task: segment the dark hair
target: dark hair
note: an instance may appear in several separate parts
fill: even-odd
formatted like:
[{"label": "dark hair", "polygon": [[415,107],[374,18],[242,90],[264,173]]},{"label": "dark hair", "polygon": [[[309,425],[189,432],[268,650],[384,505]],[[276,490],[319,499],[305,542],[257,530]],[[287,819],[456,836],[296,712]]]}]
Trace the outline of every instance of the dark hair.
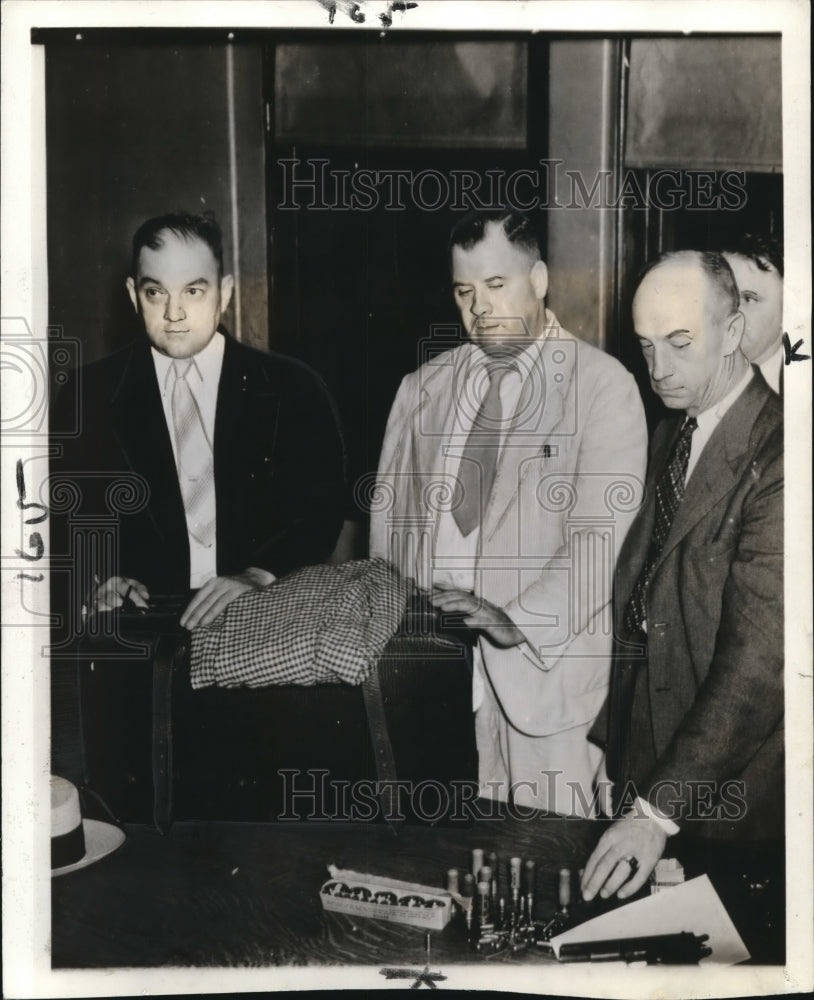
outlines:
[{"label": "dark hair", "polygon": [[212,212],[196,215],[181,210],[150,219],[143,223],[132,237],[132,276],[137,276],[140,253],[144,247],[155,250],[162,246],[164,242],[162,234],[170,232],[186,240],[198,239],[209,247],[217,263],[219,279],[223,274],[223,259],[222,232]]},{"label": "dark hair", "polygon": [[783,244],[777,237],[767,234],[755,234],[745,233],[738,239],[733,241],[725,246],[722,252],[742,257],[752,261],[761,271],[769,271],[772,266],[782,278],[784,271],[784,257]]},{"label": "dark hair", "polygon": [[535,259],[540,259],[539,244],[529,219],[521,213],[515,210],[499,208],[488,210],[474,210],[469,212],[456,222],[451,231],[448,247],[449,254],[455,246],[468,250],[484,239],[486,225],[491,222],[500,225],[508,241],[521,248]]},{"label": "dark hair", "polygon": [[728,311],[726,315],[731,315],[739,310],[740,302],[740,295],[734,275],[728,263],[721,253],[709,251],[685,250],[664,252],[647,263],[638,275],[637,288],[649,273],[664,264],[674,261],[695,261],[713,284],[720,299]]}]

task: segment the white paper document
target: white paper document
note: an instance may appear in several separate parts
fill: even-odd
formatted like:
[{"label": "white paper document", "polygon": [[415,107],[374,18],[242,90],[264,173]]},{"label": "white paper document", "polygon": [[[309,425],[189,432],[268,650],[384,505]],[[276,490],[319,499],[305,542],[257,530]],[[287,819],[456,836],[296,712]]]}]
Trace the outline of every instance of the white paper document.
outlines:
[{"label": "white paper document", "polygon": [[584,943],[602,940],[688,932],[708,935],[707,945],[712,949],[712,954],[701,960],[702,964],[733,965],[748,959],[750,955],[715,889],[705,874],[687,882],[625,905],[572,928],[552,939],[551,944],[557,956],[561,945],[567,943]]}]

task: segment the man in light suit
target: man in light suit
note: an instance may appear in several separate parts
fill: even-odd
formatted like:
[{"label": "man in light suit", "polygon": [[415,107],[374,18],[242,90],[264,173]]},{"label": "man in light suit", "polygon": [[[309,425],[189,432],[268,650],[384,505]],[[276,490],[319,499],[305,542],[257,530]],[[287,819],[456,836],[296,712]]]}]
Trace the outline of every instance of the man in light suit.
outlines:
[{"label": "man in light suit", "polygon": [[[117,548],[104,552],[77,551],[71,590],[74,605],[85,602],[100,610],[121,606],[125,598],[144,608],[154,594],[192,595],[180,621],[187,628],[211,622],[233,599],[298,567],[323,560],[331,553],[342,523],[344,450],[334,406],[322,382],[307,366],[291,358],[258,351],[236,342],[218,326],[233,293],[233,276],[224,273],[221,231],[212,217],[176,213],[145,221],[133,238],[132,273],[125,284],[146,335],[121,352],[85,367],[60,395],[52,424],[55,432],[71,424],[70,411],[78,411],[80,436],[63,440],[64,454],[52,467],[52,486],[58,494],[61,483],[74,481],[82,494],[75,520],[97,525],[118,515]],[[111,511],[117,476],[132,493],[119,510]],[[62,525],[67,546],[66,518],[57,518],[57,531]]]},{"label": "man in light suit", "polygon": [[737,871],[736,852],[782,860],[783,809],[783,439],[781,402],[740,349],[744,325],[734,276],[722,255],[684,250],[658,258],[643,275],[633,301],[633,319],[655,392],[677,415],[658,426],[652,444],[646,499],[619,558],[614,601],[617,635],[609,703],[594,736],[607,746],[607,762],[617,820],[603,835],[586,866],[582,882],[584,896],[630,896],[643,885],[674,834],[695,845],[708,862],[717,852]]},{"label": "man in light suit", "polygon": [[450,243],[453,289],[468,341],[431,359],[403,380],[391,411],[381,455],[371,525],[371,554],[388,558],[429,593],[440,610],[459,614],[478,633],[473,690],[481,795],[567,814],[591,814],[591,784],[601,755],[585,738],[607,692],[611,635],[609,615],[612,567],[639,501],[646,454],[646,431],[642,405],[634,380],[617,361],[565,331],[545,304],[549,275],[527,220],[515,212],[474,212],[456,224]]}]

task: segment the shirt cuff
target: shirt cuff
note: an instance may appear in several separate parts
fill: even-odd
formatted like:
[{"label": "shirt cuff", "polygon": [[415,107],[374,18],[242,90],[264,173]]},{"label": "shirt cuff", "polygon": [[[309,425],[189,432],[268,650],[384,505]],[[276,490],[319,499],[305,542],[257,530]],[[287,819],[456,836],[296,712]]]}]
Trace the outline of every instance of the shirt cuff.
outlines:
[{"label": "shirt cuff", "polygon": [[658,811],[649,801],[637,796],[634,806],[624,814],[625,817],[634,816],[644,816],[651,819],[659,825],[669,837],[678,833],[680,829],[678,825]]}]

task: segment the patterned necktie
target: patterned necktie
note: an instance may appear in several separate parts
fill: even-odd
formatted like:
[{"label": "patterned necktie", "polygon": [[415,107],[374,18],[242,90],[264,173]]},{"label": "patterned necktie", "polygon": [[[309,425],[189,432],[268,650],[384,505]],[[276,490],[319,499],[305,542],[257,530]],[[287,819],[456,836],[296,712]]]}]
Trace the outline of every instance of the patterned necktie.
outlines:
[{"label": "patterned necktie", "polygon": [[515,368],[513,364],[505,360],[487,362],[488,388],[474,421],[464,448],[458,472],[456,491],[461,497],[461,502],[452,512],[461,533],[466,537],[479,524],[489,498],[494,482],[501,439],[502,410],[500,400],[500,386],[504,377]]},{"label": "patterned necktie", "polygon": [[200,411],[187,380],[194,359],[174,359],[173,364],[175,380],[172,392],[171,405],[175,436],[179,479],[189,533],[203,545],[210,546],[215,538],[215,521],[207,511],[207,501],[211,499],[214,483],[214,468],[212,447],[207,437]]},{"label": "patterned necktie", "polygon": [[697,420],[688,417],[674,445],[670,459],[656,486],[655,520],[647,559],[634,588],[625,615],[625,626],[632,633],[640,629],[647,616],[647,592],[655,565],[667,539],[671,526],[684,494],[686,473],[690,454],[692,434],[697,427]]}]

